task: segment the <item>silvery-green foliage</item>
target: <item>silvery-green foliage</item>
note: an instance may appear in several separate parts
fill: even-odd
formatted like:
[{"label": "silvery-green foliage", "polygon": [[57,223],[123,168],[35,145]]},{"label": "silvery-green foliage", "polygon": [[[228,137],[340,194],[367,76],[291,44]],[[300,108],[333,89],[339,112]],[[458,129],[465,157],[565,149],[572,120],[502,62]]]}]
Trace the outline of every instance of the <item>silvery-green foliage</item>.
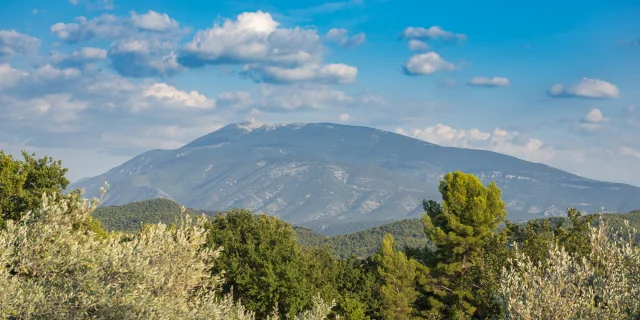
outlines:
[{"label": "silvery-green foliage", "polygon": [[9,221],[5,229],[0,232],[0,318],[41,319],[253,319],[252,315],[228,297],[215,297],[219,279],[207,272],[220,251],[203,249],[202,245],[205,241],[205,232],[202,219],[193,220],[188,217],[174,228],[161,224],[146,227],[138,234],[125,237],[115,233],[103,240],[81,226],[87,220],[97,204],[97,200],[89,201],[72,196],[43,196],[42,208],[35,212],[29,212],[18,222]]},{"label": "silvery-green foliage", "polygon": [[[326,303],[318,293],[313,299],[313,305],[311,310],[304,311],[296,316],[293,320],[321,320],[325,319],[327,315],[331,312],[331,309],[336,305],[333,301],[330,303]],[[340,319],[337,316],[336,319]]]},{"label": "silvery-green foliage", "polygon": [[633,239],[636,231],[629,228],[619,233],[613,241],[608,234],[605,224],[602,220],[598,228],[592,228],[590,235],[591,252],[588,257],[577,259],[566,252],[561,246],[553,245],[549,248],[548,267],[535,264],[522,252],[516,248],[516,258],[509,261],[510,267],[504,269],[500,282],[500,298],[509,319],[637,319],[640,315],[640,252],[640,248],[634,246]]},{"label": "silvery-green foliage", "polygon": [[[232,299],[231,295],[219,296],[220,277],[212,275],[209,271],[221,251],[203,248],[206,239],[205,218],[193,219],[187,216],[174,227],[161,224],[144,226],[138,234],[130,235],[115,233],[107,235],[95,233],[85,224],[100,200],[80,200],[79,195],[55,196],[43,196],[41,209],[35,212],[27,212],[19,222],[9,221],[4,230],[0,230],[0,319],[228,319],[232,320],[255,319],[254,315]],[[312,309],[295,319],[324,319],[333,306],[317,298]]]}]

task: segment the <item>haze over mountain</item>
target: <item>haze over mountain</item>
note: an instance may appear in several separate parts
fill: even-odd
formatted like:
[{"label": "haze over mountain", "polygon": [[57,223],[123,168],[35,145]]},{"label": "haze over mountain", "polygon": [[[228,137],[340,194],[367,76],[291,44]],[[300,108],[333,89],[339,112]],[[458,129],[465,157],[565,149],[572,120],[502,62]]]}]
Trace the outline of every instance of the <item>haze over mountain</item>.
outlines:
[{"label": "haze over mountain", "polygon": [[103,205],[119,205],[152,198],[170,198],[188,207],[212,210],[224,210],[236,207],[246,208],[275,215],[286,221],[318,230],[340,230],[346,232],[420,215],[422,199],[441,199],[436,186],[446,172],[459,170],[477,175],[486,183],[494,180],[502,190],[511,220],[523,220],[565,214],[567,206],[591,213],[600,211],[625,212],[640,208],[640,188],[624,184],[603,182],[584,178],[547,166],[488,151],[440,146],[397,134],[376,129],[327,123],[272,125],[259,126],[246,122],[229,125],[195,140],[176,150],[150,150],[99,176],[74,183],[70,188],[82,187],[88,197],[97,196],[105,180],[111,185]]}]

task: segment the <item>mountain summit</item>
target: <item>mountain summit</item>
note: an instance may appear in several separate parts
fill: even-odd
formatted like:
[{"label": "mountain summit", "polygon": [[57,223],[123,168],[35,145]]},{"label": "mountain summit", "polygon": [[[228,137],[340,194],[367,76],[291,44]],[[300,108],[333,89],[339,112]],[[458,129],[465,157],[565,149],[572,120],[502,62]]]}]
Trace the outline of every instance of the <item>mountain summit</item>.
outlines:
[{"label": "mountain summit", "polygon": [[97,196],[104,181],[108,181],[111,187],[105,199],[104,205],[116,205],[153,198],[170,198],[188,207],[212,210],[224,210],[236,207],[272,214],[286,221],[330,233],[351,231],[421,215],[421,199],[441,199],[437,187],[442,176],[449,171],[459,170],[477,175],[484,182],[496,181],[503,192],[510,220],[522,220],[564,214],[569,206],[591,213],[600,211],[603,206],[607,211],[625,212],[640,208],[640,188],[623,184],[602,182],[584,178],[547,166],[488,151],[440,146],[394,133],[370,128],[326,123],[273,125],[257,125],[254,121],[229,125],[195,140],[176,150],[154,150],[146,152],[101,175],[72,185],[84,189],[87,197]]}]

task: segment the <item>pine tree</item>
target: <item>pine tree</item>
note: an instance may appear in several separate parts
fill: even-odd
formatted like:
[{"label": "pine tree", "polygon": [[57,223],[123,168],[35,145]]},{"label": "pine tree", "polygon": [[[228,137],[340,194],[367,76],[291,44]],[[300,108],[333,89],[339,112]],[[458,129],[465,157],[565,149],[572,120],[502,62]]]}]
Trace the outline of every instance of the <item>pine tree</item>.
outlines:
[{"label": "pine tree", "polygon": [[416,268],[415,261],[407,259],[404,253],[395,249],[395,243],[392,235],[387,233],[384,237],[380,251],[376,257],[378,265],[378,274],[383,283],[380,291],[382,306],[382,315],[384,319],[410,319],[414,313],[413,304],[416,298],[417,294],[415,287],[415,276]]},{"label": "pine tree", "polygon": [[424,289],[427,293],[430,316],[441,316],[447,319],[469,319],[477,309],[473,302],[474,291],[482,289],[476,284],[473,269],[482,259],[483,245],[493,236],[493,232],[506,216],[505,204],[501,199],[501,191],[494,182],[485,187],[479,179],[473,175],[460,172],[453,172],[446,175],[440,183],[439,189],[442,195],[442,205],[432,201],[423,201],[425,212],[422,219],[427,234],[436,248],[426,260],[429,275],[422,277]]}]

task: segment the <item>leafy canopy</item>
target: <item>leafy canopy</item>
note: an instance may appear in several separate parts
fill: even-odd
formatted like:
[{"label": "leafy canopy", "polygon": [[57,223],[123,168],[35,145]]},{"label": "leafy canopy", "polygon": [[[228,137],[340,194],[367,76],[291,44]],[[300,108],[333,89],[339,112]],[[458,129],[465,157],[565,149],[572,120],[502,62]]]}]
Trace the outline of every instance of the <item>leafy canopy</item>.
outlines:
[{"label": "leafy canopy", "polygon": [[65,177],[68,169],[62,167],[62,161],[55,161],[49,157],[45,157],[38,159],[35,158],[35,153],[30,155],[25,151],[21,152],[25,161],[20,161],[16,159],[0,150],[0,228],[6,225],[6,220],[19,220],[25,212],[38,209],[41,204],[41,200],[43,193],[52,194],[52,193],[59,194],[68,186],[69,182]]}]

